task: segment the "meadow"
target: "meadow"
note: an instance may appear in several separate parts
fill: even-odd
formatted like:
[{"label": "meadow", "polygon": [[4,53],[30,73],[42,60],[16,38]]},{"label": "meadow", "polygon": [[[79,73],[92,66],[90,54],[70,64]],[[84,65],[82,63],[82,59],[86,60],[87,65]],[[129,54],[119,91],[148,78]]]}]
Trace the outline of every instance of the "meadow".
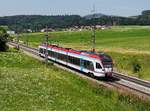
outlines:
[{"label": "meadow", "polygon": [[[150,26],[117,26],[115,27],[110,28],[112,29],[101,30],[97,30],[96,33],[96,50],[99,51],[103,51],[109,53],[112,57],[115,63],[116,70],[124,73],[138,77],[143,79],[150,80],[150,67],[149,69],[150,63]],[[76,49],[82,49],[91,50],[91,36],[92,32],[90,31],[85,30],[81,31],[66,31],[50,32],[49,35],[49,43],[58,44],[63,47],[68,47]],[[29,46],[36,47],[40,44],[45,41],[45,33],[23,33],[25,34],[20,34],[20,40],[24,42],[28,40]],[[137,63],[140,67],[140,69],[138,72],[134,72],[134,65],[136,65]]]},{"label": "meadow", "polygon": [[3,111],[121,111],[150,111],[150,102],[148,101],[137,99],[136,97],[129,95],[124,95],[112,90],[106,89],[103,87],[93,85],[90,81],[82,79],[78,76],[73,74],[57,68],[51,65],[47,67],[41,62],[34,59],[25,55],[24,54],[13,49],[10,49],[9,51],[2,53],[0,51],[0,110]]},{"label": "meadow", "polygon": [[[140,51],[145,52],[150,51],[150,27],[147,26],[139,28],[141,27],[135,27],[130,26],[126,27],[112,27],[111,29],[101,30],[97,30],[96,33],[96,49],[99,50],[106,50],[119,52],[117,51],[122,50],[126,52],[130,51],[137,52],[135,51]],[[65,31],[53,32],[49,33],[49,43],[57,43],[62,46],[73,47],[71,48],[82,49],[80,48],[88,49],[88,51],[91,47],[91,38],[92,32],[90,31],[84,30],[82,31]],[[25,41],[28,39],[29,42],[31,46],[35,46],[36,47],[44,41],[45,33],[31,33],[28,34],[24,33],[26,34],[21,34],[21,40]]]}]

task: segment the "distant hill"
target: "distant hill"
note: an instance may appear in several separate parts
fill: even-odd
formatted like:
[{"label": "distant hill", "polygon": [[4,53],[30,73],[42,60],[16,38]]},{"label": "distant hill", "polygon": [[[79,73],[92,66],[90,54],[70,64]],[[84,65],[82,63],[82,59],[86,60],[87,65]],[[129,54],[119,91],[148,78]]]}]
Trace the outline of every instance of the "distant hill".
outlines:
[{"label": "distant hill", "polygon": [[131,18],[136,19],[140,16],[139,15],[137,16],[130,16],[127,18]]},{"label": "distant hill", "polygon": [[103,16],[107,16],[107,15],[100,13],[96,13],[94,14],[90,14],[83,17],[83,18],[87,19],[98,18],[99,18]]},{"label": "distant hill", "polygon": [[[51,16],[33,15],[22,15],[12,16],[0,17],[0,26],[9,26],[7,27],[11,30],[14,30],[18,32],[24,32],[30,29],[34,32],[39,31],[47,26],[50,28],[57,29],[68,28],[78,26],[84,26],[97,24],[98,25],[150,25],[150,10],[146,10],[142,12],[141,15],[128,17],[124,17],[109,15],[104,14],[100,13],[85,15],[87,16],[82,17],[78,15],[61,15]],[[97,19],[92,19],[93,17]]]},{"label": "distant hill", "polygon": [[0,17],[0,25],[4,25],[9,27],[9,29],[14,30],[18,32],[21,32],[26,30],[27,29],[32,29],[34,31],[40,31],[41,29],[46,27],[47,26],[51,28],[65,28],[74,26],[78,25],[79,20],[80,22],[81,17],[77,15],[61,15],[51,16],[35,15],[18,15],[16,16],[12,16]]}]

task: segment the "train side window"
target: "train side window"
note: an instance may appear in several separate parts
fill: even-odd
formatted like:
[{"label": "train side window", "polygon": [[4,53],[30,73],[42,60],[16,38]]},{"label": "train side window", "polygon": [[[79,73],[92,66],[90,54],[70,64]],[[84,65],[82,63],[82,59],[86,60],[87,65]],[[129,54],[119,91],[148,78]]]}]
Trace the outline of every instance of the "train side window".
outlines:
[{"label": "train side window", "polygon": [[52,57],[54,57],[54,52],[52,51],[48,51],[48,55]]},{"label": "train side window", "polygon": [[94,67],[92,62],[91,61],[83,60],[83,64],[84,68],[91,70],[94,70]]},{"label": "train side window", "polygon": [[54,56],[57,60],[58,58],[58,53],[56,52],[54,52]]},{"label": "train side window", "polygon": [[63,60],[61,61],[66,61],[66,55],[58,53],[58,59]]},{"label": "train side window", "polygon": [[68,56],[68,62],[75,65],[80,66],[80,59],[79,58],[71,57],[73,56]]},{"label": "train side window", "polygon": [[40,49],[40,53],[43,53],[43,49],[41,47]]},{"label": "train side window", "polygon": [[48,50],[48,55],[51,56],[52,56],[52,51]]},{"label": "train side window", "polygon": [[98,63],[96,63],[96,68],[98,69],[102,69],[102,66]]},{"label": "train side window", "polygon": [[46,49],[44,49],[44,55],[46,53]]},{"label": "train side window", "polygon": [[94,71],[94,67],[92,62],[90,62],[89,69],[93,71]]}]

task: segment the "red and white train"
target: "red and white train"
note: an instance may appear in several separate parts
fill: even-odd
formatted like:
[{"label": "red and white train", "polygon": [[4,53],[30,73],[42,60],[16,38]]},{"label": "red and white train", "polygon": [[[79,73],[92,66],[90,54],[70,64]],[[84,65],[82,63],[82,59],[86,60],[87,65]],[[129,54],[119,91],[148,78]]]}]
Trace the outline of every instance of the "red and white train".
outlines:
[{"label": "red and white train", "polygon": [[[86,51],[82,51],[74,50],[69,48],[65,48],[59,47],[55,45],[49,45],[48,48],[48,59],[62,64],[75,69],[89,74],[98,77],[112,77],[113,67],[113,62],[111,57],[104,53],[95,53]],[[40,45],[39,48],[39,54],[41,57],[45,57],[46,49],[47,49],[45,45]]]}]

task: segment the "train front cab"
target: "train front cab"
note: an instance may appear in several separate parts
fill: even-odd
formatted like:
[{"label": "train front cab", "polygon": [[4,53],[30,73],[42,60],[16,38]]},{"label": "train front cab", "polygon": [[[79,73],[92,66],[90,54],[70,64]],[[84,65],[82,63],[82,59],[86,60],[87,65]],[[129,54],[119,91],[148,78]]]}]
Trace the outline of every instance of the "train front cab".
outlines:
[{"label": "train front cab", "polygon": [[112,71],[113,73],[113,68],[112,64],[103,65],[101,62],[96,62],[95,65],[95,71],[94,76],[101,77],[106,77],[106,78],[114,76],[113,75]]},{"label": "train front cab", "polygon": [[110,62],[110,64],[104,65],[105,77],[108,77],[106,78],[111,77],[113,76],[113,66]]}]

